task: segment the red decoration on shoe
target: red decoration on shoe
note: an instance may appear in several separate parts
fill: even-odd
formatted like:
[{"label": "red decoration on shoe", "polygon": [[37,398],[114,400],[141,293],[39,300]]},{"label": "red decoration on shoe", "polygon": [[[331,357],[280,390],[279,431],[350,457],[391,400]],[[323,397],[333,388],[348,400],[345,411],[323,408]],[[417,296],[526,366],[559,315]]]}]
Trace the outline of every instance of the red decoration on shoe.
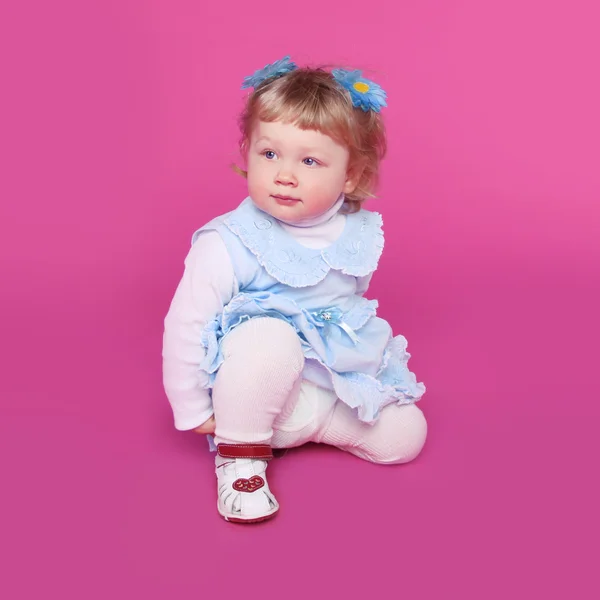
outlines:
[{"label": "red decoration on shoe", "polygon": [[273,458],[273,454],[270,445],[266,444],[226,444],[222,443],[217,446],[219,456],[227,458],[254,459],[269,460]]},{"label": "red decoration on shoe", "polygon": [[241,492],[246,492],[250,493],[256,491],[265,485],[264,479],[259,476],[255,475],[249,479],[243,478],[238,479],[233,482],[232,486],[234,490]]}]

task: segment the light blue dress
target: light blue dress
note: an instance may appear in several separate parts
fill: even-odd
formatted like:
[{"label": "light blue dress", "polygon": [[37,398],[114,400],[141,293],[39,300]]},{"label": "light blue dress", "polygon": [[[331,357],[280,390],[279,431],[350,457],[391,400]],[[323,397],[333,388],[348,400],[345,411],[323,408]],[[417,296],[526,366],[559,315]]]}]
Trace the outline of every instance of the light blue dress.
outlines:
[{"label": "light blue dress", "polygon": [[340,400],[356,410],[359,420],[369,423],[376,421],[382,408],[391,403],[409,404],[418,401],[425,392],[425,387],[408,368],[407,340],[402,336],[393,337],[390,324],[376,316],[377,302],[363,297],[357,293],[357,278],[366,276],[375,271],[384,246],[381,215],[364,210],[346,216],[345,228],[339,238],[331,245],[323,249],[311,249],[300,244],[271,216],[257,208],[250,198],[246,198],[237,209],[212,221],[193,234],[192,245],[202,231],[214,230],[219,233],[229,253],[239,286],[239,293],[234,296],[217,318],[207,324],[202,334],[202,344],[207,352],[200,368],[207,373],[210,389],[223,359],[221,345],[224,336],[246,319],[268,316],[285,320],[296,330],[304,350],[305,360],[304,378],[335,392]]}]

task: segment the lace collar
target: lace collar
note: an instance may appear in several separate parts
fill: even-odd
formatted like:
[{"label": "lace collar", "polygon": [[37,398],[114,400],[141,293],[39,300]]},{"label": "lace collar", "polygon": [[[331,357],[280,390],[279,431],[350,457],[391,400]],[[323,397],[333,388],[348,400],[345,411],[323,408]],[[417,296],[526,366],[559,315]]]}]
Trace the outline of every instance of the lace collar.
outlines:
[{"label": "lace collar", "polygon": [[376,269],[384,244],[381,214],[364,210],[346,215],[346,224],[339,238],[331,245],[322,249],[314,249],[303,246],[287,233],[275,218],[257,208],[249,197],[242,202],[240,206],[226,217],[224,223],[252,253],[269,274],[280,282],[293,287],[304,287],[314,285],[323,280],[331,269],[338,270],[345,274],[358,277],[367,275]]}]

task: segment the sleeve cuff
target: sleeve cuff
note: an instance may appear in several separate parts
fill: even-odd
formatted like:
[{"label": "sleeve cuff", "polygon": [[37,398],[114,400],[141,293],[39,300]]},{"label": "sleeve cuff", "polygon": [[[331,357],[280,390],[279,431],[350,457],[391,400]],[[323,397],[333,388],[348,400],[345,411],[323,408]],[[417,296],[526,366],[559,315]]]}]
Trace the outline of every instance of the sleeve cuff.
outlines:
[{"label": "sleeve cuff", "polygon": [[182,415],[174,414],[174,424],[176,429],[182,431],[192,430],[201,425],[209,419],[214,413],[212,407],[198,414],[188,415],[190,414]]}]

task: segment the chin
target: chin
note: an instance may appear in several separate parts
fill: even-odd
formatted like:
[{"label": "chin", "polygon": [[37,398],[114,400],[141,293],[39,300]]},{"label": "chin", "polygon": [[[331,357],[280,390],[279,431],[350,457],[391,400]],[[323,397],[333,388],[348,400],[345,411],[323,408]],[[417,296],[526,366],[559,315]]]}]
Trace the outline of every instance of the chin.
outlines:
[{"label": "chin", "polygon": [[291,222],[302,220],[305,216],[298,208],[300,207],[289,207],[276,205],[270,207],[267,209],[260,209],[268,213],[275,218]]}]

